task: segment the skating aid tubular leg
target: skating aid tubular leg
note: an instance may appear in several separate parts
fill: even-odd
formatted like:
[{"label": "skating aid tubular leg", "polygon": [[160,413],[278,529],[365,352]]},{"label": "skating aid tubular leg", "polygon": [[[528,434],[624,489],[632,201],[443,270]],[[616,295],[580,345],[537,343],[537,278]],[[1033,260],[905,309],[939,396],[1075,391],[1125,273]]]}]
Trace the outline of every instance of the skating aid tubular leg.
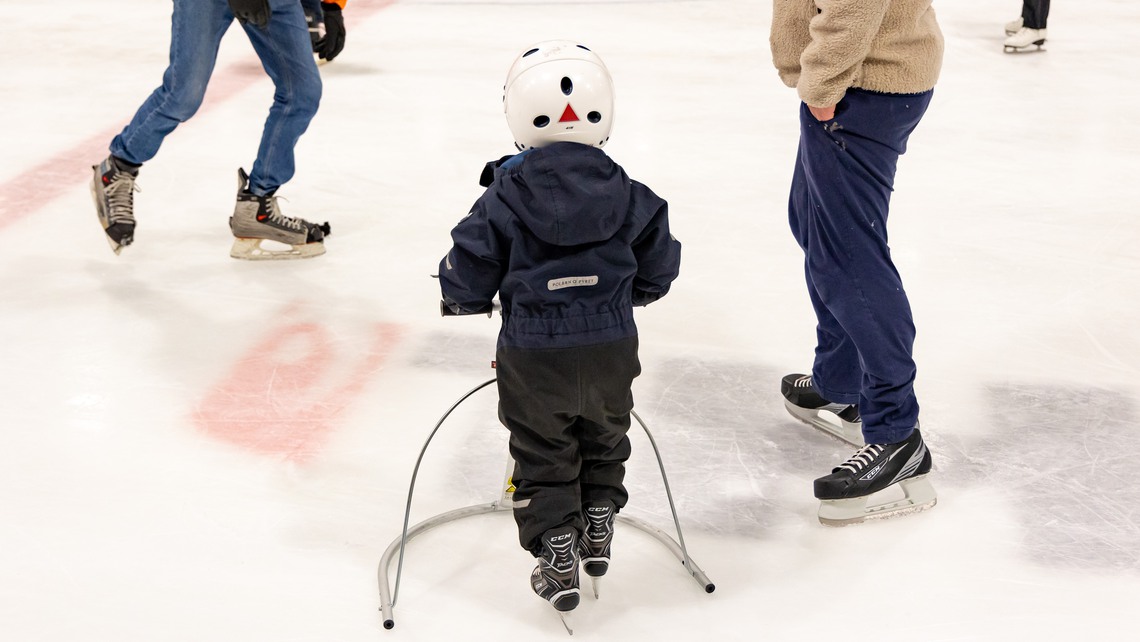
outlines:
[{"label": "skating aid tubular leg", "polygon": [[[500,498],[492,502],[474,505],[442,513],[409,527],[412,500],[416,481],[421,463],[428,447],[441,426],[458,406],[478,391],[493,383],[497,380],[493,378],[467,392],[446,411],[436,424],[421,449],[414,467],[408,493],[402,532],[385,550],[378,567],[378,581],[384,627],[391,630],[395,625],[393,612],[398,596],[403,567],[404,551],[409,541],[420,534],[437,526],[471,516],[512,510],[511,490],[506,483]],[[675,555],[687,571],[707,593],[712,593],[716,587],[688,554],[672,495],[659,449],[646,424],[636,412],[630,412],[646,434],[654,451],[661,472],[665,490],[677,534],[676,541],[664,531],[638,518],[618,514],[617,521],[634,527],[654,537]],[[389,579],[390,564],[398,552],[398,563],[394,589],[390,590]],[[511,475],[512,462],[508,456],[507,476]]]}]

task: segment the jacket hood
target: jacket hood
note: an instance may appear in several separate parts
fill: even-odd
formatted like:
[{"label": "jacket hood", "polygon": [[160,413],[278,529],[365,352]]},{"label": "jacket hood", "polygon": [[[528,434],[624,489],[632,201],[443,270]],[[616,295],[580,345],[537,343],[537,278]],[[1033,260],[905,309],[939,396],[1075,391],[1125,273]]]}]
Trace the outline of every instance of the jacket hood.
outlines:
[{"label": "jacket hood", "polygon": [[497,183],[500,198],[535,236],[545,242],[560,246],[572,246],[608,240],[622,227],[628,214],[631,196],[631,183],[625,172],[600,149],[577,143],[563,142],[528,151],[512,157],[500,166]]}]

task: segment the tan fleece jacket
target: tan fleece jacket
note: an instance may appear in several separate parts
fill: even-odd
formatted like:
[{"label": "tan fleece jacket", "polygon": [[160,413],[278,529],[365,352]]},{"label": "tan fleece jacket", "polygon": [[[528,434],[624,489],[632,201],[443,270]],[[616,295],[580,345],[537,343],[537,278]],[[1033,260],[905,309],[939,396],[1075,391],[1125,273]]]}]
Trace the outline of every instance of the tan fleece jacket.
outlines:
[{"label": "tan fleece jacket", "polygon": [[770,41],[775,65],[784,84],[797,88],[800,97],[808,106],[823,107],[836,105],[850,86],[885,93],[907,94],[919,93],[933,88],[940,72],[943,50],[943,39],[930,0],[773,0],[773,17]]}]

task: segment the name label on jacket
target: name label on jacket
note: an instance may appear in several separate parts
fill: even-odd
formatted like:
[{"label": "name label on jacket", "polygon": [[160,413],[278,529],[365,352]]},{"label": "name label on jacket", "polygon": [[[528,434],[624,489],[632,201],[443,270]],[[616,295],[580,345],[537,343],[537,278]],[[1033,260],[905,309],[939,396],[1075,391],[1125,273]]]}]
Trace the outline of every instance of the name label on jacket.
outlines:
[{"label": "name label on jacket", "polygon": [[596,276],[584,276],[566,277],[549,280],[547,284],[548,290],[553,291],[565,288],[591,286],[597,285],[600,277]]}]

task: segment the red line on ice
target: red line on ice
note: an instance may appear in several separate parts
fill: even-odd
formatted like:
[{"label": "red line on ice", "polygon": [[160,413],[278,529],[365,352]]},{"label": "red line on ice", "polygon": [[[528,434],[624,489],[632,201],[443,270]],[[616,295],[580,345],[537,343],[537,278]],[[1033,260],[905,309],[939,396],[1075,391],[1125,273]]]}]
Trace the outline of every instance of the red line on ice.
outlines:
[{"label": "red line on ice", "polygon": [[298,322],[269,329],[263,340],[238,360],[221,382],[208,391],[195,410],[193,420],[199,429],[212,437],[250,451],[303,463],[321,451],[339,424],[340,415],[359,395],[399,341],[403,329],[393,324],[375,324],[370,344],[351,352],[342,345],[338,351],[328,327],[314,322]]}]

